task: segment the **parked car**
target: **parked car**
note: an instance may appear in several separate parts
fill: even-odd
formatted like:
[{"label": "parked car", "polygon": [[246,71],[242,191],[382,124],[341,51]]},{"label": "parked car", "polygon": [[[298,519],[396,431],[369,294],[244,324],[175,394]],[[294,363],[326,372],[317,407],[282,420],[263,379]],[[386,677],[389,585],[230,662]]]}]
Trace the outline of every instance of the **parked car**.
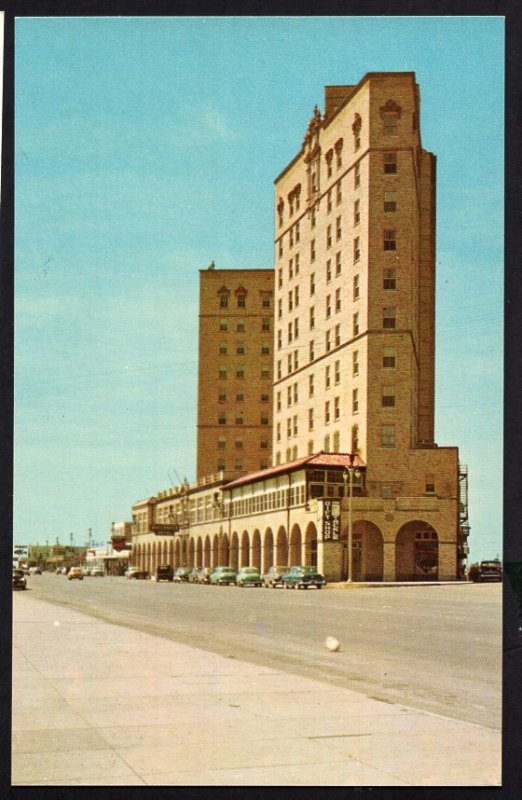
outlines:
[{"label": "parked car", "polygon": [[172,582],[174,577],[174,571],[172,566],[167,564],[168,565],[158,565],[156,572],[156,582],[165,581]]},{"label": "parked car", "polygon": [[306,566],[293,566],[282,578],[284,588],[305,589],[312,587],[319,589],[326,584],[324,577],[317,572],[314,567]]},{"label": "parked car", "polygon": [[27,588],[26,584],[26,580],[23,569],[13,569],[12,586],[13,590],[24,590]]},{"label": "parked car", "polygon": [[469,570],[469,579],[475,582],[497,582],[502,581],[502,565],[500,561],[496,559],[492,560],[486,560],[479,563],[481,564],[473,564]]},{"label": "parked car", "polygon": [[198,583],[203,584],[210,584],[210,577],[214,570],[214,568],[208,567],[204,567],[199,570],[198,579]]},{"label": "parked car", "polygon": [[275,588],[279,586],[283,587],[283,583],[282,579],[283,575],[288,572],[288,566],[271,566],[268,570],[262,577],[263,584],[265,588]]},{"label": "parked car", "polygon": [[126,578],[131,579],[149,579],[149,572],[146,570],[142,570],[135,566],[133,566],[128,568],[124,574]]},{"label": "parked car", "polygon": [[217,566],[210,576],[210,584],[215,585],[232,585],[236,583],[236,572],[231,567],[225,566]]},{"label": "parked car", "polygon": [[103,577],[105,576],[105,572],[103,568],[104,567],[99,566],[98,567],[94,567],[91,571],[91,575],[94,577]]},{"label": "parked car", "polygon": [[237,573],[236,578],[236,582],[237,586],[249,586],[262,587],[262,579],[259,570],[255,567],[241,567]]},{"label": "parked car", "polygon": [[195,567],[193,568],[192,568],[188,576],[188,582],[191,583],[198,583],[199,581],[199,568]]},{"label": "parked car", "polygon": [[62,574],[62,569],[60,568],[56,568],[55,570],[55,574],[57,575]]},{"label": "parked car", "polygon": [[79,567],[71,567],[68,573],[68,580],[74,580],[72,579],[83,580],[83,577],[84,579],[83,570]]},{"label": "parked car", "polygon": [[93,567],[85,567],[84,570],[84,577],[91,577],[93,574]]},{"label": "parked car", "polygon": [[42,571],[40,567],[38,566],[33,566],[29,568],[29,574],[36,574],[41,575],[42,573]]},{"label": "parked car", "polygon": [[188,567],[178,567],[174,573],[174,582],[188,582],[190,572],[191,572],[192,568]]}]

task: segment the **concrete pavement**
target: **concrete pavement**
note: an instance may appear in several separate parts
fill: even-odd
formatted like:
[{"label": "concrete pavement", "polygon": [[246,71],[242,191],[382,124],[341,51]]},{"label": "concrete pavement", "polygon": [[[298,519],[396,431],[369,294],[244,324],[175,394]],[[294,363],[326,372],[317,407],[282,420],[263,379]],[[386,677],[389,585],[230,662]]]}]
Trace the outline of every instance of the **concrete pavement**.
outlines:
[{"label": "concrete pavement", "polygon": [[219,655],[120,626],[32,598],[29,591],[14,593],[12,771],[12,785],[131,785],[430,786],[500,786],[501,732],[367,697],[350,690]]}]

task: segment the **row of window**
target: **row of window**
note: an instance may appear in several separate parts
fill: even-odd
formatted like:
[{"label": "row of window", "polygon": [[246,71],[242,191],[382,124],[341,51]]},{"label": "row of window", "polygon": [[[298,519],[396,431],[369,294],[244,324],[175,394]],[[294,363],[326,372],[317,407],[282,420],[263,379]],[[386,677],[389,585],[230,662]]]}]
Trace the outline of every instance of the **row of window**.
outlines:
[{"label": "row of window", "polygon": [[[230,424],[230,422],[226,423],[229,418],[224,410],[218,413],[218,425],[223,426]],[[235,410],[235,425],[243,425],[245,416],[243,411]],[[269,417],[267,413],[261,413],[260,418],[260,426],[269,426]]]},{"label": "row of window", "polygon": [[[225,319],[221,319],[219,323],[219,332],[229,332],[229,325],[232,326],[232,321]],[[236,332],[245,333],[246,331],[246,322],[240,319],[235,321],[235,328]],[[261,321],[261,330],[267,332],[271,330],[271,324],[270,318],[263,318]]]},{"label": "row of window", "polygon": [[[217,448],[220,450],[225,450],[227,447],[227,441],[225,437],[219,437],[217,441]],[[244,440],[239,438],[234,440],[234,449],[239,450],[244,449]],[[269,443],[267,439],[261,439],[259,443],[259,449],[269,449]]]},{"label": "row of window", "polygon": [[[237,343],[235,350],[236,355],[245,355],[247,351],[246,350],[246,346],[242,343]],[[270,345],[266,342],[261,344],[260,351],[260,355],[270,355]],[[220,343],[219,348],[219,355],[228,355],[229,351],[228,344],[226,343]]]},{"label": "row of window", "polygon": [[[218,369],[218,376],[220,380],[227,380],[229,376],[229,365],[220,365]],[[235,378],[240,379],[245,379],[246,373],[244,365],[237,365],[234,370]],[[266,365],[261,365],[260,376],[262,379],[266,379],[270,378],[270,366]]]},{"label": "row of window", "polygon": [[[230,308],[230,291],[224,288],[218,292],[219,306],[222,309],[226,309]],[[236,308],[247,308],[247,293],[239,293],[235,292],[236,300]],[[263,308],[271,308],[272,302],[270,294],[266,293],[262,295],[261,304]]]},{"label": "row of window", "polygon": [[[226,403],[228,398],[227,391],[221,390],[218,396],[218,403]],[[270,403],[270,395],[267,393],[262,393],[260,396],[260,403]],[[245,396],[243,392],[239,392],[235,394],[235,402],[244,402]]]},{"label": "row of window", "polygon": [[[228,469],[236,472],[245,472],[245,466],[242,458],[236,458],[232,465],[224,459],[217,459],[216,468],[217,472],[226,472]],[[267,469],[269,465],[269,460],[268,459],[261,459],[259,463],[259,469],[262,470]],[[253,469],[250,465],[248,469]]]},{"label": "row of window", "polygon": [[[397,251],[397,233],[396,229],[384,229],[383,234],[382,243],[383,251]],[[356,263],[361,259],[361,244],[360,237],[356,236],[353,240],[353,262]],[[288,271],[290,279],[299,272],[299,260],[298,254],[289,260],[289,267]],[[326,250],[330,249],[333,245],[333,238],[332,225],[328,225],[326,231]],[[342,225],[340,216],[337,220],[335,231],[335,241],[338,242],[342,239]],[[315,238],[310,241],[310,262],[313,264],[316,260],[316,240]],[[278,287],[282,288],[282,269],[280,268],[278,272]],[[283,254],[282,245],[280,241],[279,252],[279,259]],[[337,263],[340,263],[340,252],[336,256]],[[294,271],[294,264],[298,265]],[[337,273],[337,275],[340,271],[340,266]]]}]

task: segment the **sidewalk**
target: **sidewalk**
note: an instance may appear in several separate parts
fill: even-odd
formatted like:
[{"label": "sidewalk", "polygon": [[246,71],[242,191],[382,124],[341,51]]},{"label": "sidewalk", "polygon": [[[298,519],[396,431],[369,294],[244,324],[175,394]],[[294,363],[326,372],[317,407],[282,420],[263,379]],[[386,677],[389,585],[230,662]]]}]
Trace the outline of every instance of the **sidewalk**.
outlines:
[{"label": "sidewalk", "polygon": [[14,594],[12,785],[115,785],[446,786],[496,786],[500,784],[500,732],[369,698],[356,692],[229,658],[105,622],[71,610],[31,598],[27,591]]}]

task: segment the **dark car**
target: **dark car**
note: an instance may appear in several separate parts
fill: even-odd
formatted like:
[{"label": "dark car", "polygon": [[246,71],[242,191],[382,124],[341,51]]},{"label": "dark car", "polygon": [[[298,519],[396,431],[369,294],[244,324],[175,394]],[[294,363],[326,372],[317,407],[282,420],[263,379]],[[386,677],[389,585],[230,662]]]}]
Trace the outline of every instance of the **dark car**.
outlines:
[{"label": "dark car", "polygon": [[127,569],[125,573],[125,577],[129,579],[149,579],[149,572],[146,570],[142,570],[137,567],[133,566]]},{"label": "dark car", "polygon": [[491,581],[496,582],[502,581],[502,566],[500,561],[495,559],[496,560],[488,560],[480,562],[478,569],[478,574],[476,580],[479,582],[487,582]]},{"label": "dark car", "polygon": [[156,572],[156,582],[165,581],[172,582],[174,578],[174,571],[172,565],[158,565]]},{"label": "dark car", "polygon": [[26,580],[23,569],[14,569],[13,572],[12,582],[12,586],[13,590],[24,590],[27,588],[26,584]]},{"label": "dark car", "polygon": [[288,589],[292,588],[297,589],[306,589],[313,587],[320,589],[327,583],[324,577],[316,571],[314,567],[306,566],[294,566],[282,577],[284,589]]},{"label": "dark car", "polygon": [[199,570],[198,577],[198,583],[203,584],[210,584],[210,577],[214,570],[214,568],[208,567],[204,567]]},{"label": "dark car", "polygon": [[198,583],[199,581],[199,575],[200,569],[196,567],[194,567],[190,572],[188,576],[188,582],[191,583]]},{"label": "dark car", "polygon": [[271,566],[266,573],[262,576],[263,586],[266,588],[275,588],[278,586],[283,586],[282,576],[288,572],[288,566]]},{"label": "dark car", "polygon": [[190,572],[191,572],[192,568],[188,567],[178,567],[174,573],[174,582],[188,582]]}]

